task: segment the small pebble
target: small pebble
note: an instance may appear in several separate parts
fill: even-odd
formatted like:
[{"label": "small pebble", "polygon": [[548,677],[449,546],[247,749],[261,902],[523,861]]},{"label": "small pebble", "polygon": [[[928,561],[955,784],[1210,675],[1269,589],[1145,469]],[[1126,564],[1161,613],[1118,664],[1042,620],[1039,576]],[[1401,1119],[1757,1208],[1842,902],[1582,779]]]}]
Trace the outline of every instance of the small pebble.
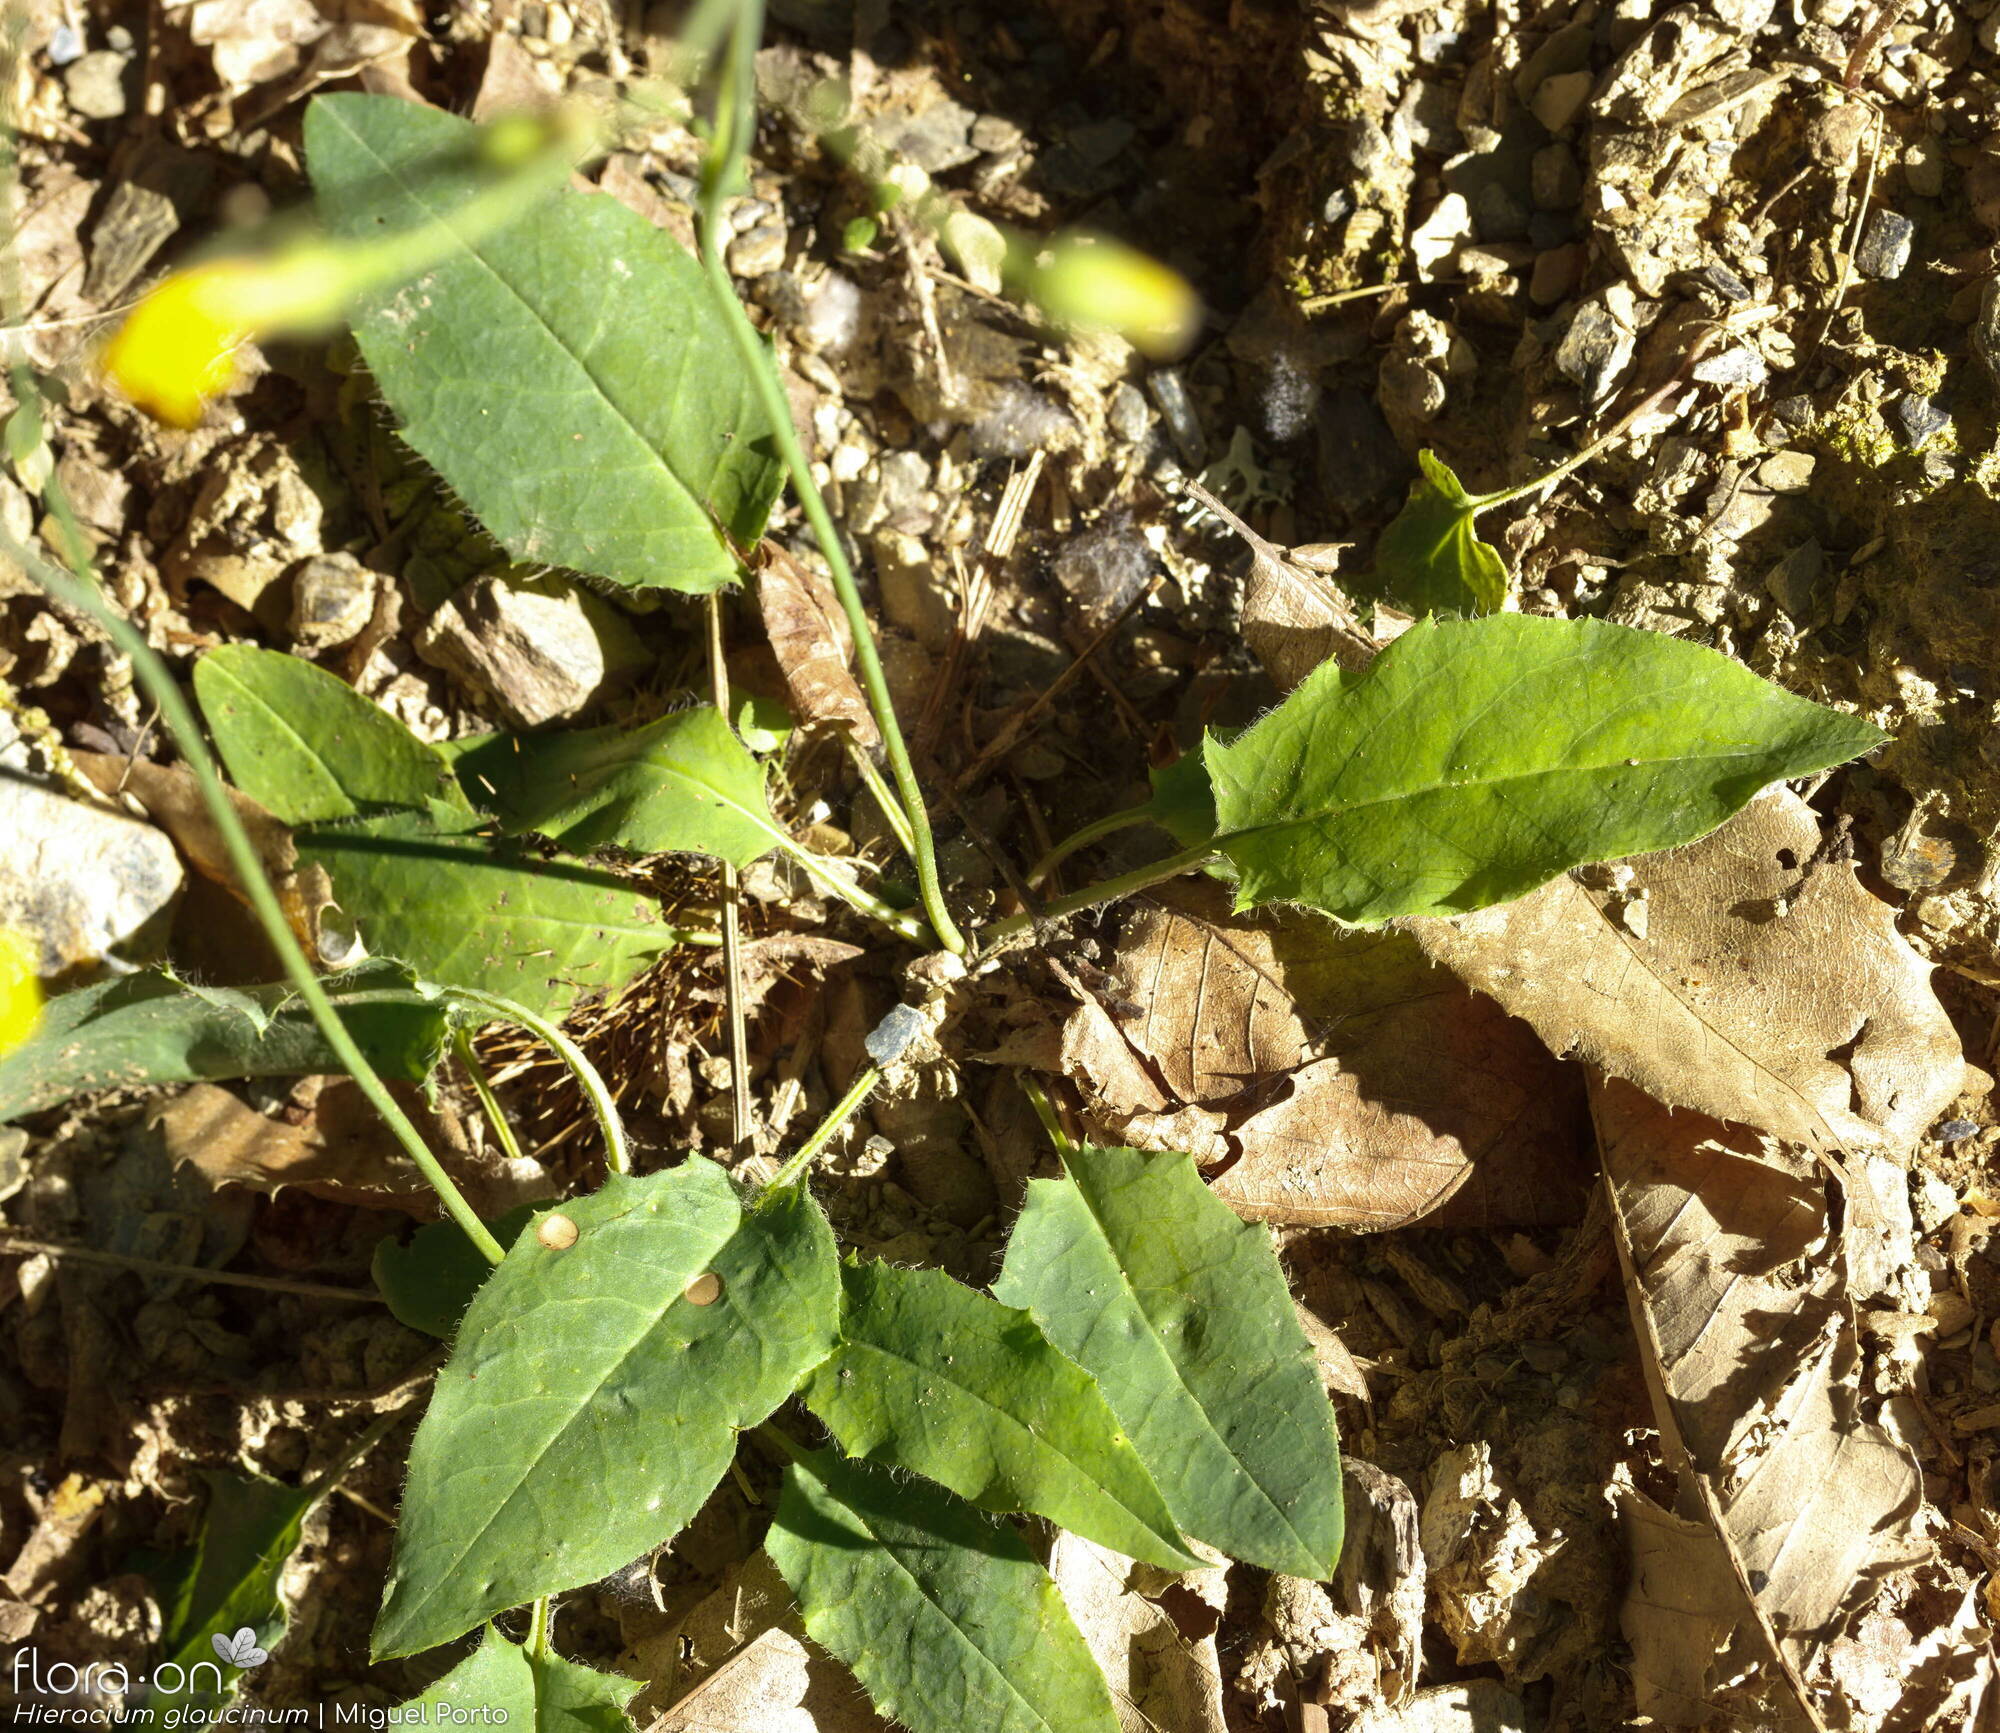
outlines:
[{"label": "small pebble", "polygon": [[1902,275],[1910,260],[1915,230],[1914,222],[1899,213],[1878,207],[1870,213],[1854,258],[1855,269],[1863,275],[1878,280],[1895,280]]},{"label": "small pebble", "polygon": [[1155,369],[1147,377],[1147,388],[1161,414],[1180,460],[1189,471],[1198,471],[1205,467],[1207,455],[1206,444],[1201,425],[1183,376],[1174,368]]},{"label": "small pebble", "polygon": [[1904,183],[1913,195],[1924,198],[1937,198],[1942,196],[1945,184],[1945,163],[1942,139],[1927,134],[1921,136],[1907,147],[1903,165]]},{"label": "small pebble", "polygon": [[874,1065],[886,1067],[896,1062],[903,1054],[926,1030],[926,1022],[922,1013],[909,1005],[897,1004],[885,1015],[864,1042],[865,1051]]},{"label": "small pebble", "polygon": [[1815,417],[1814,401],[1808,396],[1799,393],[1778,400],[1771,406],[1774,417],[1786,427],[1795,430],[1803,429],[1811,424]]},{"label": "small pebble", "polygon": [[1580,244],[1572,243],[1540,253],[1536,258],[1528,291],[1531,300],[1538,306],[1551,307],[1558,305],[1572,294],[1581,281],[1585,260],[1585,250]]},{"label": "small pebble", "polygon": [[1802,494],[1809,489],[1817,461],[1811,454],[1798,451],[1782,451],[1774,454],[1765,460],[1758,470],[1759,480],[1775,494]]},{"label": "small pebble", "polygon": [[1591,71],[1557,73],[1545,79],[1536,91],[1530,106],[1535,117],[1552,133],[1562,132],[1578,117],[1589,97],[1595,78]]},{"label": "small pebble", "polygon": [[1736,388],[1760,386],[1768,376],[1768,368],[1760,352],[1747,345],[1739,345],[1704,357],[1692,368],[1692,378],[1697,382]]},{"label": "small pebble", "polygon": [[63,81],[71,109],[88,119],[106,120],[122,117],[128,108],[124,77],[130,60],[124,55],[101,50],[82,55],[64,70]]},{"label": "small pebble", "polygon": [[1961,1142],[1976,1135],[1979,1129],[1976,1122],[1963,1119],[1954,1119],[1939,1127],[1937,1135],[1939,1141],[1948,1144]]},{"label": "small pebble", "polygon": [[784,265],[787,246],[787,232],[781,224],[766,224],[742,234],[728,244],[727,260],[730,273],[741,280],[752,280],[772,274]]},{"label": "small pebble", "polygon": [[1718,261],[1710,263],[1695,273],[1696,279],[1730,302],[1740,303],[1750,299],[1752,292],[1748,284],[1725,264]]},{"label": "small pebble", "polygon": [[1889,405],[1888,414],[1906,449],[1917,450],[1949,423],[1950,415],[1929,398],[1912,393],[1897,398]]}]

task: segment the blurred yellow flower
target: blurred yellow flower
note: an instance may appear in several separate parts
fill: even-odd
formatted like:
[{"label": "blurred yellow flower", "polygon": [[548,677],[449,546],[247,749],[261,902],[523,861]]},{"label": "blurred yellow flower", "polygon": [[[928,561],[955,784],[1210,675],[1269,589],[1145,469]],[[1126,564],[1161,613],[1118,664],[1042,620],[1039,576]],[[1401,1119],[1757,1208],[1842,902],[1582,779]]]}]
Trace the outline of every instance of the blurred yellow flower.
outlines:
[{"label": "blurred yellow flower", "polygon": [[38,1020],[42,999],[39,980],[35,971],[36,947],[26,937],[10,929],[0,928],[0,1056],[24,1043],[32,1033]]},{"label": "blurred yellow flower", "polygon": [[1191,285],[1171,268],[1118,242],[1086,233],[1059,236],[1029,262],[1017,258],[1014,265],[1018,290],[1061,324],[1110,329],[1156,360],[1184,353],[1200,328],[1201,304]]},{"label": "blurred yellow flower", "polygon": [[352,286],[351,277],[331,248],[316,245],[268,258],[244,257],[216,261],[173,274],[140,301],[102,352],[105,375],[131,400],[165,422],[184,429],[197,426],[207,403],[229,386],[236,372],[236,353],[244,343],[269,334],[313,331],[337,319]]}]

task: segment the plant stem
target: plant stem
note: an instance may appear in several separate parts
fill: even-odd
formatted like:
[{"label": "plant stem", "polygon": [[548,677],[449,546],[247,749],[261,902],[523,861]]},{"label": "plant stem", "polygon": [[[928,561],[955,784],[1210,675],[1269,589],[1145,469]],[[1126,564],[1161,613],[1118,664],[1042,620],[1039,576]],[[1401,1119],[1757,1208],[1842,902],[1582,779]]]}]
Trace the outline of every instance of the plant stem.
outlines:
[{"label": "plant stem", "polygon": [[1052,847],[1030,871],[1025,880],[1030,889],[1037,889],[1063,860],[1085,847],[1121,830],[1152,821],[1154,816],[1152,802],[1112,813],[1083,827]]},{"label": "plant stem", "polygon": [[511,1161],[520,1162],[524,1157],[515,1134],[491,1087],[490,1082],[473,1049],[468,1029],[460,1027],[454,1030],[454,1048],[505,1156]]},{"label": "plant stem", "polygon": [[870,916],[904,937],[920,944],[926,943],[933,937],[930,928],[914,915],[897,909],[858,886],[824,859],[787,837],[776,839],[776,846],[796,862],[814,881],[858,910]]},{"label": "plant stem", "polygon": [[843,731],[843,737],[850,759],[905,853],[914,859],[917,850],[914,835],[900,803],[884,781],[867,748],[854,739],[851,733]]},{"label": "plant stem", "polygon": [[131,661],[135,676],[155,705],[194,777],[203,802],[220,835],[233,868],[288,977],[333,1052],[440,1197],[448,1212],[483,1254],[497,1264],[505,1252],[461,1194],[344,1024],[294,937],[255,848],[230,801],[197,722],[172,675],[138,631],[107,603],[94,585],[49,565],[0,525],[0,547],[60,603],[92,618]]},{"label": "plant stem", "polygon": [[552,1620],[550,1602],[546,1596],[531,1602],[529,1610],[529,1621],[524,1647],[535,1659],[545,1659],[548,1653]]},{"label": "plant stem", "polygon": [[184,1265],[84,1246],[39,1240],[0,1232],[0,1254],[26,1256],[41,1255],[103,1265],[143,1274],[316,1298],[370,1304],[385,1304],[379,1291]]},{"label": "plant stem", "polygon": [[614,1099],[598,1070],[581,1049],[552,1022],[518,1003],[481,991],[458,987],[443,987],[438,989],[448,1004],[484,1012],[492,1020],[509,1021],[529,1030],[550,1046],[575,1077],[605,1139],[608,1165],[614,1173],[629,1174],[631,1168],[629,1148]]},{"label": "plant stem", "polygon": [[1053,921],[1115,899],[1193,870],[1215,854],[1214,843],[1205,843],[1131,872],[1090,886],[1044,905],[1038,913],[1013,915],[985,929],[983,951],[989,954],[998,944],[1027,931],[1042,922]]},{"label": "plant stem", "polygon": [[724,68],[714,142],[705,169],[700,212],[701,253],[711,291],[735,342],[772,429],[773,438],[828,567],[854,640],[857,668],[879,730],[911,836],[922,904],[938,941],[953,954],[964,955],[968,948],[944,902],[925,802],[899,726],[859,589],[795,428],[790,409],[771,356],[739,300],[727,273],[721,206],[739,178],[754,119],[754,53],[761,26],[763,0],[745,0],[735,22],[730,54]]},{"label": "plant stem", "polygon": [[1039,1082],[1024,1072],[1017,1074],[1020,1086],[1029,1099],[1046,1133],[1066,1166],[1076,1152],[1076,1146],[1064,1130],[1052,1103]]},{"label": "plant stem", "polygon": [[[749,1147],[752,1117],[749,1089],[747,1028],[742,996],[741,893],[739,872],[733,860],[720,861],[723,893],[721,908],[725,980],[725,1007],[731,1069],[732,1155],[741,1156]],[[730,723],[730,690],[723,635],[720,597],[712,591],[706,599],[707,641],[713,698],[722,726],[735,738]]]},{"label": "plant stem", "polygon": [[781,1167],[764,1189],[765,1194],[773,1193],[800,1177],[811,1162],[859,1107],[880,1080],[882,1073],[878,1067],[870,1065],[861,1072],[826,1117],[801,1146]]}]

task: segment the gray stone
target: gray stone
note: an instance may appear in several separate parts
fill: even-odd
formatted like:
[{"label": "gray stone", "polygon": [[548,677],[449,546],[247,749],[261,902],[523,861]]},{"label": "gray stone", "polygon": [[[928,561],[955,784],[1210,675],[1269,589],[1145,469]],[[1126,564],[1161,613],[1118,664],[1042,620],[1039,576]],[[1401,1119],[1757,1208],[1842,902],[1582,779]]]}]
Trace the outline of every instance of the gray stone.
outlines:
[{"label": "gray stone", "polygon": [[0,710],[0,833],[8,840],[0,852],[0,926],[23,933],[37,949],[36,972],[42,979],[70,984],[87,975],[126,972],[158,959],[185,874],[168,836],[151,825],[70,796],[36,773],[46,761],[21,737],[14,716]]},{"label": "gray stone", "polygon": [[1121,381],[1114,389],[1107,410],[1107,423],[1114,435],[1128,443],[1137,445],[1145,439],[1152,425],[1153,415],[1142,392],[1128,381]]},{"label": "gray stone", "polygon": [[71,109],[88,119],[107,120],[121,117],[126,113],[128,102],[125,80],[130,57],[100,49],[81,56],[64,69],[63,81]]},{"label": "gray stone", "polygon": [[1599,303],[1587,302],[1579,308],[1554,355],[1557,369],[1581,388],[1589,401],[1595,402],[1608,394],[1632,357],[1636,339]]},{"label": "gray stone", "polygon": [[1054,557],[1052,569],[1056,579],[1083,617],[1095,625],[1109,619],[1124,609],[1152,576],[1157,566],[1156,554],[1125,512],[1114,512],[1069,539]]},{"label": "gray stone", "polygon": [[1809,426],[1815,418],[1816,412],[1814,402],[1809,395],[1795,394],[1780,399],[1773,403],[1772,412],[1776,419],[1785,426],[1796,431]]},{"label": "gray stone", "polygon": [[1207,453],[1206,441],[1198,413],[1181,371],[1174,368],[1158,368],[1147,374],[1147,389],[1162,416],[1178,457],[1189,470],[1198,471],[1205,466]]},{"label": "gray stone", "polygon": [[428,662],[460,677],[490,699],[512,726],[527,728],[572,716],[651,659],[629,623],[608,603],[567,580],[554,577],[526,580],[494,574],[472,579],[438,610],[415,638],[415,650]]},{"label": "gray stone", "polygon": [[976,151],[989,154],[1001,154],[1012,150],[1021,144],[1025,136],[1022,128],[1016,122],[996,114],[986,114],[978,117],[972,125],[968,138],[969,145]]},{"label": "gray stone", "polygon": [[1948,425],[1951,416],[1931,399],[1911,392],[1897,398],[1888,407],[1888,417],[1898,434],[1900,441],[1907,449],[1916,450]]},{"label": "gray stone", "polygon": [[1736,272],[1717,260],[1694,272],[1694,280],[1711,289],[1725,300],[1735,304],[1750,300],[1752,290]]},{"label": "gray stone", "polygon": [[1816,460],[1811,453],[1790,450],[1774,453],[1759,466],[1758,478],[1765,487],[1778,494],[1802,494],[1808,490],[1816,467]]},{"label": "gray stone", "polygon": [[784,265],[788,244],[787,231],[782,223],[767,223],[753,228],[732,240],[727,247],[727,262],[731,274],[742,280],[753,280],[772,274]]},{"label": "gray stone", "polygon": [[1768,376],[1768,367],[1759,351],[1746,344],[1740,344],[1702,358],[1692,370],[1692,378],[1698,382],[1739,389],[1761,385]]},{"label": "gray stone", "polygon": [[947,98],[936,102],[914,116],[882,115],[872,127],[882,142],[906,160],[934,175],[975,159],[986,146],[975,145],[971,137],[977,118],[971,110]]},{"label": "gray stone", "polygon": [[1877,206],[1870,213],[1854,258],[1855,268],[1861,275],[1880,280],[1895,280],[1903,274],[1911,257],[1915,227],[1910,218]]},{"label": "gray stone", "polygon": [[349,553],[334,553],[312,557],[294,568],[290,621],[291,636],[302,647],[315,650],[331,648],[351,641],[370,623],[377,600],[377,576]]}]

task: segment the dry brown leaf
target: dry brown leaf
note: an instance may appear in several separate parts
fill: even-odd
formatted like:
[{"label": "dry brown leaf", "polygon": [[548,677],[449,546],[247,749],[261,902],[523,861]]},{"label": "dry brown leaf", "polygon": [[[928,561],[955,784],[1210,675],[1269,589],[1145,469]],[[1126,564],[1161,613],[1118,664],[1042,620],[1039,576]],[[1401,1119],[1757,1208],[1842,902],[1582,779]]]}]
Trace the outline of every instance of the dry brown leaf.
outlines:
[{"label": "dry brown leaf", "polygon": [[[633,1719],[652,1733],[887,1733],[887,1724],[873,1713],[847,1673],[802,1640],[797,1631],[791,1595],[766,1554],[760,1552],[741,1565],[727,1568],[722,1585],[698,1603],[678,1628],[635,1648],[634,1659],[653,1679],[632,1707]],[[664,1696],[672,1703],[648,1723],[647,1708]]]},{"label": "dry brown leaf", "polygon": [[799,723],[847,726],[860,746],[872,750],[881,738],[860,686],[850,667],[854,642],[845,614],[825,573],[767,540],[759,549],[757,591],[762,618]]},{"label": "dry brown leaf", "polygon": [[1566,876],[1515,902],[1461,917],[1402,923],[1431,957],[1532,1025],[1555,1053],[1583,1058],[1674,1107],[1690,1107],[1814,1149],[1907,1149],[1960,1090],[1964,1072],[1957,1035],[1929,985],[1930,967],[1900,938],[1890,909],[1859,884],[1849,863],[1814,859],[1821,840],[1817,818],[1796,794],[1771,789],[1711,836],[1685,848],[1632,860],[1629,884],[1608,873],[1594,886]]},{"label": "dry brown leaf", "polygon": [[399,1152],[379,1125],[369,1125],[370,1136],[324,1135],[315,1125],[296,1125],[258,1113],[225,1088],[198,1082],[151,1110],[149,1121],[163,1136],[169,1158],[176,1166],[189,1162],[215,1186],[235,1184],[269,1192],[294,1185],[317,1197],[364,1207],[401,1209],[425,1219],[436,1213],[434,1195],[412,1162]]},{"label": "dry brown leaf", "polygon": [[1167,1610],[1141,1592],[1146,1570],[1128,1558],[1064,1530],[1056,1535],[1048,1567],[1076,1624],[1105,1677],[1124,1733],[1223,1733],[1225,1726],[1221,1674],[1214,1629],[1190,1641]]},{"label": "dry brown leaf", "polygon": [[[1932,1547],[1919,1527],[1924,1503],[1921,1471],[1908,1450],[1864,1407],[1846,1247],[1828,1208],[1826,1179],[1807,1156],[1700,1114],[1673,1112],[1615,1078],[1593,1088],[1593,1105],[1618,1246],[1656,1416],[1697,1511],[1724,1542],[1740,1591],[1738,1623],[1753,1622],[1805,1703],[1816,1661],[1891,1574],[1927,1560]],[[1663,1596],[1646,1576],[1647,1596],[1627,1617],[1657,1621]],[[1693,1661],[1661,1684],[1661,1703],[1688,1693]],[[1657,1521],[1643,1534],[1660,1539]]]},{"label": "dry brown leaf", "polygon": [[1435,969],[1402,934],[1349,932],[1313,916],[1232,917],[1217,886],[1190,884],[1133,910],[1110,965],[1108,988],[1086,997],[1063,1031],[1062,1068],[1089,1091],[1094,1115],[1110,1136],[1139,1146],[1183,1148],[1214,1167],[1213,1189],[1246,1216],[1290,1224],[1384,1230],[1427,1215],[1463,1189],[1468,1220],[1523,1224],[1573,1216],[1582,1143],[1580,1080],[1550,1057],[1528,1028]]},{"label": "dry brown leaf", "polygon": [[[1709,1524],[1684,1518],[1660,1507],[1629,1484],[1617,1483],[1612,1487],[1630,1560],[1630,1578],[1620,1616],[1622,1632],[1632,1648],[1631,1674],[1637,1711],[1666,1726],[1697,1727],[1712,1721],[1719,1693],[1742,1678],[1743,1664],[1727,1665],[1743,1596],[1720,1538]],[[1763,1658],[1761,1642],[1752,1659]]]}]

